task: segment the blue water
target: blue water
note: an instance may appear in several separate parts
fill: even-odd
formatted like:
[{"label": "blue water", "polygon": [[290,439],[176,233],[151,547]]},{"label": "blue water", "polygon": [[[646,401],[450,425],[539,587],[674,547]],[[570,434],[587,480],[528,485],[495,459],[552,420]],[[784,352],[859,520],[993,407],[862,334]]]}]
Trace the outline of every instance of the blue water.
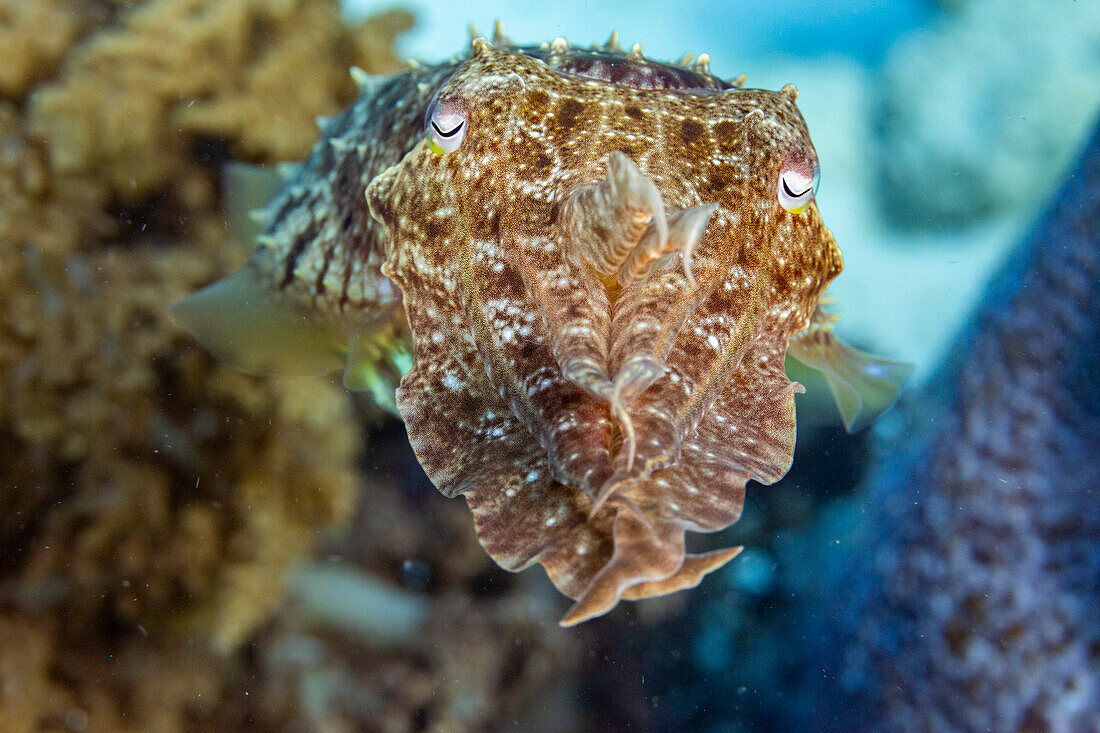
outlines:
[{"label": "blue water", "polygon": [[[933,3],[920,0],[899,0],[895,2],[810,0],[703,2],[688,6],[656,0],[597,2],[517,3],[504,0],[460,0],[456,2],[416,2],[408,4],[421,18],[418,27],[402,42],[401,49],[412,57],[436,60],[449,56],[468,39],[467,26],[471,24],[488,33],[499,18],[510,37],[519,42],[536,42],[561,36],[580,44],[601,42],[616,28],[624,43],[641,42],[647,54],[655,58],[677,59],[685,53],[710,53],[716,72],[737,75],[737,64],[762,56],[811,57],[838,54],[874,64],[899,35],[929,20],[936,11]],[[376,0],[346,0],[345,6],[351,19],[392,6]]]}]

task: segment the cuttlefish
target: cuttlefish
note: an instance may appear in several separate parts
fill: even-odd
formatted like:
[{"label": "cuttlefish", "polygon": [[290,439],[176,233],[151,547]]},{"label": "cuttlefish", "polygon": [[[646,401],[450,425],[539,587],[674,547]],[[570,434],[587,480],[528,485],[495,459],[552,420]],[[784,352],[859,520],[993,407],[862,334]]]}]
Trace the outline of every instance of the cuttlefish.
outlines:
[{"label": "cuttlefish", "polygon": [[416,457],[443,495],[466,497],[481,544],[501,567],[516,572],[539,562],[559,590],[576,601],[561,622],[567,626],[603,614],[623,599],[641,599],[691,587],[738,554],[740,547],[689,555],[684,532],[717,532],[739,519],[747,480],[774,483],[789,470],[795,443],[795,393],[803,389],[784,373],[787,354],[824,373],[849,427],[859,427],[891,404],[909,368],[850,349],[834,337],[831,318],[818,308],[821,293],[842,270],[842,257],[814,202],[819,162],[790,84],[779,91],[748,89],[710,74],[707,56],[666,65],[620,49],[615,35],[605,45],[581,50],[561,40],[522,48],[499,33],[448,62],[378,78],[352,70],[362,89],[358,100],[339,117],[322,122],[323,138],[258,217],[262,228],[246,267],[175,306],[175,315],[210,348],[255,371],[321,371],[345,366],[345,385],[371,391],[403,419]]}]

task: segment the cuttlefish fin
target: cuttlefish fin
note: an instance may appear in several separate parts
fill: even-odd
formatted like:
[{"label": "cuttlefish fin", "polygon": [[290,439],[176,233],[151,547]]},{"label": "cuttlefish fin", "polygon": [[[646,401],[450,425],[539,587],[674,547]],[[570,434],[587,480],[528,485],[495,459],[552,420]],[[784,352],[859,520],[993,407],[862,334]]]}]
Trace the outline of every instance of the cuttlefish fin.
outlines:
[{"label": "cuttlefish fin", "polygon": [[206,348],[243,371],[254,374],[308,375],[334,372],[342,366],[345,352],[344,339],[337,332],[296,309],[282,294],[265,284],[251,267],[246,266],[234,274],[194,293],[169,308],[170,315]]},{"label": "cuttlefish fin", "polygon": [[803,364],[821,373],[829,386],[847,432],[854,433],[864,429],[895,403],[903,387],[910,377],[914,368],[912,364],[886,359],[846,346],[828,327],[812,327],[807,332],[791,340],[787,354]]},{"label": "cuttlefish fin", "polygon": [[247,373],[282,376],[327,374],[343,369],[343,384],[348,390],[369,392],[377,405],[398,416],[395,391],[400,379],[412,366],[411,346],[398,335],[365,323],[347,335],[296,308],[283,294],[264,284],[252,269],[246,268],[187,297],[169,308],[169,312],[176,322],[215,355]]},{"label": "cuttlefish fin", "polygon": [[285,180],[278,167],[268,167],[260,165],[231,161],[222,166],[222,180],[227,228],[231,240],[247,252],[269,219],[269,215],[265,207],[270,203]]}]

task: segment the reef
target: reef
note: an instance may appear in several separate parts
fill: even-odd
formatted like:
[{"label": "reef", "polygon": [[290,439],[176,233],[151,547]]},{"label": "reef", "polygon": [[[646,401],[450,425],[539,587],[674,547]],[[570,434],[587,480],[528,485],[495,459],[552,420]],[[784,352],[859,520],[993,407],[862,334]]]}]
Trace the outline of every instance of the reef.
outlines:
[{"label": "reef", "polygon": [[239,264],[245,255],[225,234],[219,167],[230,157],[270,164],[303,156],[316,134],[314,116],[335,112],[356,94],[347,70],[353,63],[378,73],[396,68],[392,39],[411,24],[411,15],[396,10],[349,29],[340,19],[338,3],[276,0],[25,3],[0,2],[0,332],[0,553],[0,729],[176,730],[216,718],[235,684],[236,652],[282,600],[290,569],[305,558],[325,529],[348,523],[355,507],[361,433],[343,389],[326,381],[278,381],[248,376],[218,363],[168,322],[166,306]]}]

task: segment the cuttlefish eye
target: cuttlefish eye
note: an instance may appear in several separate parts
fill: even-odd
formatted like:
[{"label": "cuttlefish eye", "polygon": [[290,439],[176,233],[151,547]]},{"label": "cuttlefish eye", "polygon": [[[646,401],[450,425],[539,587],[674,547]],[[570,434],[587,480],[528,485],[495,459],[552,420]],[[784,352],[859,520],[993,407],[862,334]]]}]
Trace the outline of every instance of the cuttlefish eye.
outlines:
[{"label": "cuttlefish eye", "polygon": [[460,145],[465,135],[467,124],[467,120],[465,112],[454,104],[436,100],[429,108],[425,121],[425,130],[428,136],[429,148],[435,153],[441,155],[455,151]]},{"label": "cuttlefish eye", "polygon": [[817,165],[806,161],[799,165],[786,167],[781,171],[777,183],[777,194],[779,202],[783,208],[794,214],[801,214],[813,199],[819,183],[820,173]]}]

